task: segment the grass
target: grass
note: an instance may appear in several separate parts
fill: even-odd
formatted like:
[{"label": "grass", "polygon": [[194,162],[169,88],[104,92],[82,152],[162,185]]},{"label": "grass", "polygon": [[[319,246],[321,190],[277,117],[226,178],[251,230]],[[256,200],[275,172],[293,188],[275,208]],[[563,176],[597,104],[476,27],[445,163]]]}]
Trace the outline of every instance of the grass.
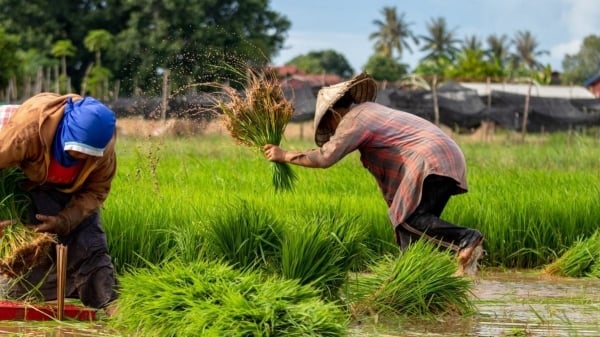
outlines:
[{"label": "grass", "polygon": [[193,263],[172,262],[142,268],[121,278],[122,288],[116,315],[110,321],[112,326],[133,336],[180,336],[333,336],[345,336],[348,322],[346,314],[335,304],[323,302],[316,291],[308,286],[303,286],[294,281],[277,278],[266,278],[257,273],[238,271],[224,264],[213,261],[200,261]]}]

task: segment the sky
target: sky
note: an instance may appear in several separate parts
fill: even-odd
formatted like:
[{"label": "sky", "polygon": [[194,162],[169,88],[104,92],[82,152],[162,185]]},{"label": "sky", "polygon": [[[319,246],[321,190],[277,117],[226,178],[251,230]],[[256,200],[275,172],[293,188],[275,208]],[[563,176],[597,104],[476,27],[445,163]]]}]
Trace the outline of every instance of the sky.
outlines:
[{"label": "sky", "polygon": [[[374,41],[367,37],[378,29],[372,21],[385,19],[382,13],[384,7],[395,7],[399,18],[404,12],[404,17],[415,35],[426,35],[426,26],[433,18],[445,17],[448,28],[454,29],[457,39],[462,40],[467,36],[477,35],[485,44],[485,39],[492,34],[500,35],[506,34],[511,40],[518,31],[530,31],[539,43],[538,50],[546,50],[550,54],[539,57],[539,61],[545,64],[550,64],[553,70],[562,71],[562,61],[566,54],[577,54],[584,37],[594,34],[600,35],[600,2],[596,0],[394,0],[270,0],[270,8],[287,17],[291,24],[283,49],[273,60],[273,65],[282,65],[296,56],[313,51],[332,49],[345,56],[355,72],[359,72],[372,54]],[[405,50],[400,61],[408,64],[412,70],[424,55],[414,44],[411,52]]]}]

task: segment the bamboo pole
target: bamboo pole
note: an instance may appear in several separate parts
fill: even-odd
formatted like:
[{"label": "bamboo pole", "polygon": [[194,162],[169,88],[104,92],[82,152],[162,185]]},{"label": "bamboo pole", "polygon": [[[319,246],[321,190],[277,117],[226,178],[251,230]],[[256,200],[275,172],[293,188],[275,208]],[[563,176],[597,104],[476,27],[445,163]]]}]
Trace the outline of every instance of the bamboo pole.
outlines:
[{"label": "bamboo pole", "polygon": [[67,246],[60,244],[56,245],[57,251],[57,307],[57,320],[64,320],[64,304],[65,296],[66,280],[67,258]]},{"label": "bamboo pole", "polygon": [[439,107],[438,103],[437,88],[437,82],[438,80],[437,75],[434,75],[432,85],[432,91],[434,110],[434,121],[435,125],[439,126],[440,124]]},{"label": "bamboo pole", "polygon": [[529,107],[531,94],[531,90],[533,82],[529,80],[529,83],[527,93],[525,98],[524,111],[521,130],[521,142],[524,142],[527,131],[527,123],[529,111]]}]

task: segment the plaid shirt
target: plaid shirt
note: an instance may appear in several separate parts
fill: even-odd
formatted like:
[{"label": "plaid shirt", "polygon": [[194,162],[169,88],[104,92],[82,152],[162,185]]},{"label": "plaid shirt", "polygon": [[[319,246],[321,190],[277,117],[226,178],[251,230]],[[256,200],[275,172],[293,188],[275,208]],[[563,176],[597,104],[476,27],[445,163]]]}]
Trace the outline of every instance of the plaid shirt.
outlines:
[{"label": "plaid shirt", "polygon": [[359,150],[363,166],[369,170],[376,180],[389,208],[389,217],[394,226],[404,222],[420,203],[424,179],[431,174],[449,177],[457,182],[457,193],[467,192],[466,169],[465,158],[456,143],[438,127],[428,121],[413,114],[392,109],[376,103],[367,102],[355,106],[344,116],[331,139],[320,148],[306,153],[312,159],[325,167],[330,166],[352,151]]},{"label": "plaid shirt", "polygon": [[19,106],[20,105],[0,105],[0,131],[3,127],[3,126],[7,124],[10,118],[17,110]]}]

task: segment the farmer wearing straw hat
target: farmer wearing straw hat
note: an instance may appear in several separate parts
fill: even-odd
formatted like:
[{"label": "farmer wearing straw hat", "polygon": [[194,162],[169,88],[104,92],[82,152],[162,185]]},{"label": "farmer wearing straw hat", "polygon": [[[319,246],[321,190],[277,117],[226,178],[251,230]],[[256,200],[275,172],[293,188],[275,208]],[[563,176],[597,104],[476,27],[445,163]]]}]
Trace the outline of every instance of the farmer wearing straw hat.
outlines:
[{"label": "farmer wearing straw hat", "polygon": [[322,88],[318,94],[314,119],[315,141],[319,148],[305,151],[287,151],[273,144],[264,145],[263,151],[270,161],[289,163],[311,168],[328,168],[351,152],[358,149],[362,164],[374,176],[389,207],[388,215],[394,227],[397,244],[404,250],[413,240],[423,237],[457,252],[459,267],[458,274],[474,274],[477,267],[477,260],[483,252],[482,246],[483,236],[479,231],[454,225],[441,219],[440,216],[450,197],[467,191],[466,166],[463,154],[455,142],[439,128],[428,121],[413,114],[397,110],[375,103],[377,85],[370,76],[363,73],[348,81]]},{"label": "farmer wearing straw hat", "polygon": [[[68,246],[66,296],[79,298],[85,305],[96,308],[104,308],[116,298],[116,277],[108,250],[106,237],[101,225],[99,209],[108,195],[116,169],[116,156],[114,151],[116,118],[112,111],[96,99],[72,94],[62,96],[50,93],[42,93],[30,98],[20,105],[0,106],[0,169],[19,167],[27,178],[23,187],[31,198],[30,223],[36,231],[56,234],[58,243]],[[21,278],[3,280],[4,287],[8,287],[8,297],[18,298],[34,289],[47,300],[56,299],[57,293],[56,267],[51,261],[44,265],[36,266]],[[10,221],[0,218],[2,226],[12,225]]]}]

